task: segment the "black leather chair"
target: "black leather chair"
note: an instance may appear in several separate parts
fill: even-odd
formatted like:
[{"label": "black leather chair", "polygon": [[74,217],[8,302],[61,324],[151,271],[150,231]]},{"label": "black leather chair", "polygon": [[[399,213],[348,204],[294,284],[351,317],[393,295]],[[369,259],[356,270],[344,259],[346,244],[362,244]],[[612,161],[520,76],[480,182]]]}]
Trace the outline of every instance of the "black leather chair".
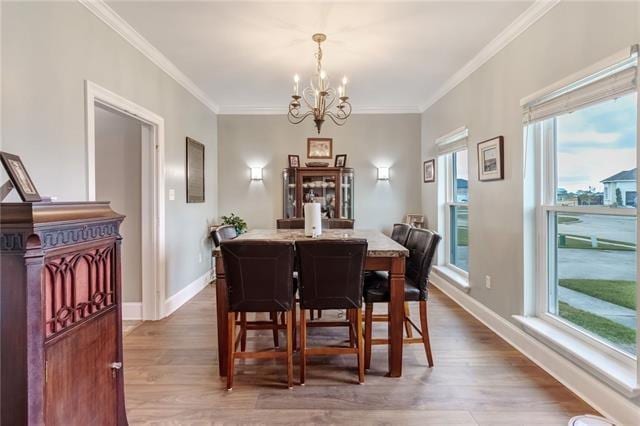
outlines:
[{"label": "black leather chair", "polygon": [[[405,302],[419,302],[420,308],[420,320],[421,324],[419,329],[405,314],[405,321],[409,322],[422,337],[417,338],[409,337],[404,339],[404,343],[420,343],[424,345],[429,367],[433,367],[433,360],[428,331],[427,312],[428,284],[429,276],[438,244],[442,238],[436,233],[427,229],[411,228],[406,246],[410,253],[406,261],[404,290]],[[373,342],[372,335],[373,313],[373,304],[378,303],[388,303],[390,299],[390,290],[388,276],[385,274],[377,273],[366,275],[364,289],[365,311],[365,368],[370,368],[371,352],[371,344],[389,344],[387,339],[377,339]]]},{"label": "black leather chair", "polygon": [[[347,240],[320,240],[296,241],[296,247],[299,263],[300,327],[300,376],[301,384],[305,384],[306,364],[306,356],[311,355],[357,354],[358,362],[358,376],[360,384],[364,382],[364,360],[361,311],[364,268],[367,252],[367,241],[358,239]],[[349,346],[337,348],[307,347],[307,325],[306,312],[310,309],[348,309],[347,321],[330,323],[334,326],[348,326],[351,334],[358,337],[350,340]],[[311,322],[308,326],[327,326],[321,322]]]},{"label": "black leather chair", "polygon": [[[231,390],[233,385],[234,365],[235,358],[286,358],[287,364],[288,387],[292,388],[292,364],[294,313],[295,305],[293,287],[294,244],[287,242],[271,242],[244,240],[222,241],[221,248],[228,289],[229,312],[228,317],[228,356],[227,389]],[[277,326],[277,312],[286,312],[287,352],[245,352],[244,348],[247,330],[269,329],[274,327],[273,317]],[[254,321],[249,324],[246,320],[246,312],[269,312],[272,316],[272,321]],[[236,313],[241,313],[240,334],[238,339],[235,338],[236,320]],[[243,346],[240,352],[236,351],[240,342]]]},{"label": "black leather chair", "polygon": [[215,247],[220,246],[221,242],[237,238],[237,231],[233,225],[222,225],[214,230],[212,234],[213,240]]},{"label": "black leather chair", "polygon": [[392,239],[402,245],[405,246],[411,229],[411,225],[404,223],[398,223],[393,225],[393,229],[391,235],[391,239]]},{"label": "black leather chair", "polygon": [[276,223],[277,229],[304,229],[304,218],[290,218],[286,219],[277,219]]},{"label": "black leather chair", "polygon": [[354,229],[354,219],[336,218],[330,218],[326,220],[326,226],[323,219],[323,227],[326,227],[328,229]]}]

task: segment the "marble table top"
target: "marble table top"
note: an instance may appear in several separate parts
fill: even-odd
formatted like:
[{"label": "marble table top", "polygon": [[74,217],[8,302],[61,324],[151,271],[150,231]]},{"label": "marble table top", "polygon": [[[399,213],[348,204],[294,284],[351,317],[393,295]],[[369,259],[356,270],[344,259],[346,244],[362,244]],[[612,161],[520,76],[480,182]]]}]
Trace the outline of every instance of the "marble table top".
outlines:
[{"label": "marble table top", "polygon": [[[368,243],[368,257],[400,257],[409,255],[409,251],[403,246],[399,244],[381,232],[376,230],[357,229],[353,230],[349,229],[332,229],[328,230],[323,230],[318,239],[340,239],[357,238],[366,239]],[[311,237],[305,237],[303,229],[256,229],[240,235],[235,239],[240,240],[286,241],[304,240],[311,239]],[[214,248],[214,256],[220,256],[220,247]]]}]

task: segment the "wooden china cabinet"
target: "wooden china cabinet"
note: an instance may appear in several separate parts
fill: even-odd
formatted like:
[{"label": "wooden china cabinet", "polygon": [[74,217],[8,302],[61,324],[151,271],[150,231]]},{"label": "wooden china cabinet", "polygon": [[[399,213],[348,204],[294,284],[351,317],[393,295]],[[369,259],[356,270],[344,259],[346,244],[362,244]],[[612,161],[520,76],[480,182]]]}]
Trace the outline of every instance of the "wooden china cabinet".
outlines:
[{"label": "wooden china cabinet", "polygon": [[320,167],[304,167],[300,168],[288,168],[283,170],[283,218],[303,218],[304,203],[311,202],[317,202],[321,204],[322,216],[326,218],[339,218],[354,219],[354,213],[354,171],[350,168]]},{"label": "wooden china cabinet", "polygon": [[1,400],[0,421],[1,425],[127,425],[123,393],[120,252],[121,241],[119,227],[124,217],[112,211],[107,202],[81,203],[0,203],[0,242]]}]

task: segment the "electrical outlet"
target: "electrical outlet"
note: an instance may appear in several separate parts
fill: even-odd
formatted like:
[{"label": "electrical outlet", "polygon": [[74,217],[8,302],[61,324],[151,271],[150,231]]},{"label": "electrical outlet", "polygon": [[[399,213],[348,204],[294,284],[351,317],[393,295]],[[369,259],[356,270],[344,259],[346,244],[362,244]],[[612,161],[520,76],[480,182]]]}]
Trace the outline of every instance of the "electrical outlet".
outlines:
[{"label": "electrical outlet", "polygon": [[175,189],[169,189],[168,196],[170,201],[174,201],[175,199]]},{"label": "electrical outlet", "polygon": [[491,277],[488,275],[486,275],[485,278],[485,285],[487,289],[491,289]]}]

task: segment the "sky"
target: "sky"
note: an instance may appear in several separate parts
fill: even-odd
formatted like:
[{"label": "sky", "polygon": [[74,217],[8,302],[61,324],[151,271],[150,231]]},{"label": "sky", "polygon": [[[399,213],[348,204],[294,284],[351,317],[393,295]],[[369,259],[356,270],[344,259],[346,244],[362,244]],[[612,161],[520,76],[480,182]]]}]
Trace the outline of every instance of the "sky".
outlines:
[{"label": "sky", "polygon": [[595,187],[598,192],[603,191],[603,185],[600,181],[624,170],[636,168],[637,94],[633,93],[616,99],[597,104],[557,118],[558,178],[558,186],[572,192],[579,190],[587,190],[589,186]]}]

